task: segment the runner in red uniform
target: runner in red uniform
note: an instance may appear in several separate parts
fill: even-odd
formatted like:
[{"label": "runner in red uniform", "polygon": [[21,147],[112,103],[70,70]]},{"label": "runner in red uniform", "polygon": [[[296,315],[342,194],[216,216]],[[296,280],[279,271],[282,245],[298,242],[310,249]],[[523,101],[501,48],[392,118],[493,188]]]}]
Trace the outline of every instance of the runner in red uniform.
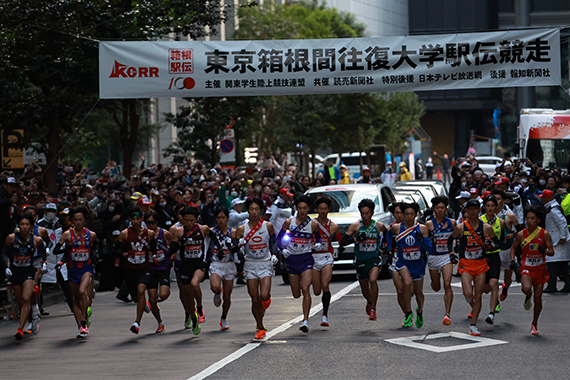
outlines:
[{"label": "runner in red uniform", "polygon": [[548,282],[549,276],[546,267],[545,260],[545,256],[554,256],[554,251],[550,235],[546,230],[537,225],[544,219],[544,214],[541,208],[537,206],[530,206],[525,209],[525,219],[527,227],[517,234],[514,242],[511,248],[511,268],[516,269],[515,255],[518,249],[521,253],[520,273],[521,277],[522,291],[525,295],[524,306],[525,310],[530,310],[532,303],[531,297],[534,289],[534,303],[535,301],[533,320],[531,326],[531,335],[538,335],[539,333],[537,326],[538,319],[542,309],[542,301],[543,285]]}]

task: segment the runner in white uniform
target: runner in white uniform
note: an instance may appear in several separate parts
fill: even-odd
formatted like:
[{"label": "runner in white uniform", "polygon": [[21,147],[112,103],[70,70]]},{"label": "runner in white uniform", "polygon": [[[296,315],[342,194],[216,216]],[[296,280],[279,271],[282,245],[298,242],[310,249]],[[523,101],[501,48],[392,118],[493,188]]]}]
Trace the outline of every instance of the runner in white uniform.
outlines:
[{"label": "runner in white uniform", "polygon": [[276,242],[274,228],[272,224],[261,219],[261,215],[266,206],[260,198],[248,198],[245,204],[247,210],[249,214],[249,221],[237,228],[235,236],[239,241],[239,248],[245,248],[244,276],[247,282],[248,292],[252,300],[252,313],[256,321],[256,325],[257,331],[254,338],[258,340],[263,339],[267,333],[263,323],[264,310],[270,306],[271,302],[270,294],[271,290],[271,278],[274,274],[273,265],[277,263],[277,257],[271,254],[270,246],[274,253],[278,250]]},{"label": "runner in white uniform", "polygon": [[316,202],[318,216],[315,220],[319,225],[323,249],[313,253],[314,264],[313,278],[312,282],[314,295],[319,296],[323,291],[322,299],[323,309],[321,326],[329,327],[328,312],[331,298],[331,294],[329,286],[332,276],[333,259],[334,249],[332,246],[332,239],[333,235],[340,244],[341,237],[340,228],[327,217],[332,203],[330,198],[326,197],[320,197]]}]

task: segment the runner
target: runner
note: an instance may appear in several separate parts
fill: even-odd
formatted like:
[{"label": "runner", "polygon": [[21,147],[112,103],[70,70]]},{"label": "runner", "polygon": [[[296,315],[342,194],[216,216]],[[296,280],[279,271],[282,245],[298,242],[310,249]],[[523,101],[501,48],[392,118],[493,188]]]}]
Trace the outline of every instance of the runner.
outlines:
[{"label": "runner", "polygon": [[202,304],[202,295],[200,284],[204,279],[207,266],[206,258],[205,237],[209,236],[216,246],[220,247],[219,243],[216,237],[206,225],[199,225],[197,222],[200,212],[195,206],[188,206],[183,209],[180,214],[182,218],[183,228],[174,230],[171,252],[176,254],[176,259],[175,266],[177,275],[177,279],[180,290],[180,296],[185,312],[185,320],[184,325],[187,330],[191,328],[195,336],[199,334],[201,330],[200,323],[204,323],[206,319]]},{"label": "runner", "polygon": [[416,218],[419,211],[419,205],[416,203],[403,203],[399,205],[404,215],[404,222],[395,224],[390,228],[396,238],[397,260],[395,266],[403,282],[403,299],[405,318],[402,327],[411,327],[413,315],[411,305],[411,298],[415,294],[417,304],[416,313],[416,319],[415,323],[417,328],[421,328],[424,324],[423,311],[424,300],[423,287],[423,280],[425,273],[425,268],[427,259],[426,255],[432,252],[432,247],[427,227],[416,222]]},{"label": "runner", "polygon": [[[261,219],[261,215],[265,208],[264,202],[260,199],[255,197],[246,199],[245,207],[249,214],[249,221],[237,228],[235,237],[239,240],[239,248],[245,247],[245,256],[244,273],[247,284],[248,292],[252,300],[252,305],[251,310],[256,322],[256,333],[253,339],[260,340],[266,336],[266,329],[263,323],[264,312],[271,305],[271,278],[274,273],[273,264],[277,259],[274,254],[278,252],[277,240],[275,237],[275,232],[272,224]],[[233,247],[235,252],[237,247]]]},{"label": "runner", "polygon": [[[500,248],[500,244],[491,250],[486,252],[486,258],[489,268],[489,269],[486,273],[486,279],[483,291],[486,294],[491,293],[490,300],[490,311],[485,320],[486,323],[493,325],[495,317],[495,312],[498,308],[499,294],[499,289],[498,282],[500,275],[501,267]],[[493,194],[484,198],[483,202],[483,206],[485,210],[485,214],[480,217],[482,221],[492,226],[495,236],[502,242],[503,231],[505,227],[505,221],[497,217],[496,214],[498,203]]]},{"label": "runner", "polygon": [[169,247],[172,241],[172,235],[167,231],[159,227],[158,228],[159,216],[155,210],[151,209],[144,214],[144,220],[146,225],[149,230],[154,232],[157,248],[156,253],[156,257],[152,260],[150,268],[150,277],[147,289],[149,300],[150,308],[153,315],[157,321],[158,325],[155,333],[165,333],[165,327],[160,314],[160,308],[158,305],[158,296],[161,301],[165,301],[170,295],[170,270],[172,267],[172,262]]},{"label": "runner", "polygon": [[[67,252],[66,262],[67,268],[69,285],[72,293],[74,302],[73,311],[78,329],[77,338],[85,338],[89,333],[93,287],[93,282],[94,268],[92,262],[92,258],[96,249],[96,234],[85,227],[89,214],[88,210],[84,207],[79,207],[70,210],[71,219],[73,227],[63,233],[54,250],[55,255]],[[61,248],[65,243],[66,249]]]},{"label": "runner", "polygon": [[322,290],[322,297],[323,311],[321,321],[321,326],[325,327],[329,327],[328,312],[331,299],[331,294],[329,285],[332,278],[332,270],[334,249],[332,245],[332,239],[333,235],[340,244],[341,238],[340,228],[327,217],[332,203],[330,197],[322,197],[316,200],[316,204],[318,215],[315,220],[319,225],[322,240],[323,250],[313,252],[314,263],[313,268],[314,269],[312,283],[315,296],[319,296]]},{"label": "runner", "polygon": [[217,224],[213,229],[213,233],[215,234],[223,249],[220,251],[217,247],[213,246],[211,251],[209,272],[211,289],[214,294],[213,302],[216,307],[222,306],[222,312],[219,325],[222,331],[229,329],[227,317],[231,304],[231,295],[237,271],[234,261],[234,256],[231,251],[232,243],[232,239],[235,239],[235,234],[236,230],[228,226],[229,212],[227,208],[223,207],[219,207],[214,212]]},{"label": "runner", "polygon": [[[302,306],[303,312],[303,320],[300,326],[300,330],[305,333],[309,332],[308,321],[312,301],[311,299],[310,288],[313,277],[313,271],[314,260],[312,252],[319,252],[324,250],[321,240],[319,223],[308,216],[312,203],[310,197],[303,195],[296,200],[296,217],[290,218],[283,222],[282,228],[277,239],[287,266],[292,294],[294,298],[299,298],[302,292],[303,298]],[[316,242],[313,247],[312,239],[314,235]]]},{"label": "runner", "polygon": [[496,246],[499,243],[494,234],[492,227],[479,219],[480,203],[478,199],[472,199],[466,202],[465,213],[465,219],[463,223],[457,224],[452,234],[448,240],[448,250],[452,251],[453,240],[460,236],[460,242],[458,271],[461,274],[463,294],[467,302],[472,308],[471,317],[470,334],[474,336],[479,336],[481,335],[476,326],[477,319],[481,309],[481,300],[486,273],[489,269],[486,259],[486,250],[491,250],[494,248],[485,244],[487,237],[491,238]]},{"label": "runner", "polygon": [[387,261],[397,293],[397,297],[398,303],[404,314],[406,314],[406,309],[403,296],[404,286],[399,273],[395,266],[396,262],[394,258],[398,253],[394,235],[391,230],[391,229],[395,224],[404,222],[404,217],[400,203],[393,203],[389,205],[389,209],[395,220],[391,225],[387,232],[386,237],[389,253],[387,257]]},{"label": "runner", "polygon": [[127,212],[128,218],[131,226],[125,229],[121,232],[115,245],[115,252],[121,253],[126,259],[124,262],[124,277],[130,294],[133,301],[137,303],[136,316],[135,322],[130,326],[130,331],[135,334],[139,334],[143,312],[150,313],[150,304],[146,301],[145,296],[150,280],[150,274],[151,256],[156,259],[156,254],[157,246],[154,232],[142,226],[143,218],[142,210],[136,206],[130,206]]},{"label": "runner", "polygon": [[[519,223],[517,217],[504,205],[504,201],[507,197],[504,191],[497,188],[491,190],[491,194],[496,198],[498,203],[497,212],[497,216],[506,222],[503,231],[504,235],[504,239],[502,239],[500,248],[501,268],[504,272],[504,281],[499,296],[499,301],[502,302],[506,300],[509,288],[512,283],[512,277],[513,271],[510,267],[510,251],[517,231],[516,227]],[[499,302],[495,311],[496,313],[501,311],[501,305]]]},{"label": "runner", "polygon": [[517,250],[521,250],[521,264],[520,269],[521,277],[522,291],[525,295],[524,306],[525,310],[530,310],[532,303],[531,297],[534,289],[534,303],[533,320],[531,326],[531,335],[538,335],[539,331],[537,325],[540,314],[542,310],[542,301],[543,285],[548,282],[549,276],[545,262],[545,256],[554,256],[554,250],[550,235],[546,230],[537,225],[544,219],[544,213],[539,206],[528,206],[525,210],[525,220],[528,227],[516,235],[515,240],[511,248],[511,265],[516,267],[515,257]]},{"label": "runner", "polygon": [[[2,259],[6,267],[5,273],[12,285],[17,304],[20,309],[20,325],[14,337],[18,340],[23,340],[23,330],[31,311],[30,301],[34,287],[34,281],[36,273],[36,268],[33,263],[33,259],[38,249],[42,256],[44,265],[46,261],[46,253],[44,247],[44,243],[42,239],[32,234],[34,219],[32,215],[28,213],[24,213],[17,218],[19,231],[8,235],[6,239],[2,254]],[[32,331],[35,335],[39,330],[39,325],[36,324]]]},{"label": "runner", "polygon": [[357,222],[351,224],[342,239],[341,245],[344,246],[354,243],[354,253],[356,261],[357,276],[361,289],[362,294],[367,301],[366,312],[369,316],[369,320],[377,320],[376,310],[378,295],[378,286],[377,281],[380,270],[381,261],[380,250],[382,241],[383,233],[387,232],[386,228],[383,223],[377,222],[372,218],[375,207],[374,201],[370,199],[364,199],[359,202],[358,208],[360,212],[361,221]]},{"label": "runner", "polygon": [[456,226],[456,221],[445,216],[448,209],[448,199],[444,196],[438,196],[431,199],[433,210],[435,217],[425,224],[429,231],[429,235],[432,240],[433,253],[429,257],[427,263],[431,280],[430,284],[433,290],[437,292],[441,289],[440,272],[443,278],[444,296],[444,300],[446,312],[443,319],[442,324],[446,326],[451,325],[450,313],[453,300],[453,291],[451,287],[451,282],[453,271],[453,266],[448,248],[447,241]]}]

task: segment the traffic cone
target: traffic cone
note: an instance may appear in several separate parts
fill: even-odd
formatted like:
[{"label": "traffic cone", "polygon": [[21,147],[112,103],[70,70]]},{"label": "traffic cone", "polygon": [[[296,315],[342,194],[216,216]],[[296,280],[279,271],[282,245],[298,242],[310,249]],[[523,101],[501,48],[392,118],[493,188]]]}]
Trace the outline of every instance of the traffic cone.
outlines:
[{"label": "traffic cone", "polygon": [[440,169],[437,169],[437,180],[440,181],[442,180],[441,175]]}]

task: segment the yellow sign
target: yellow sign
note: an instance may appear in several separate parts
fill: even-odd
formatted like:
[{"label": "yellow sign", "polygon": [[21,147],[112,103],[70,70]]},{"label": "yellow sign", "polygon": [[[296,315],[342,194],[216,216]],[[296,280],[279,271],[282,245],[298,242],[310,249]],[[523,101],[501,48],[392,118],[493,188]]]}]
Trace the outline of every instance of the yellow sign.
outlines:
[{"label": "yellow sign", "polygon": [[2,153],[1,162],[2,169],[24,169],[24,159],[23,161],[24,154],[23,149],[18,147],[17,144],[22,141],[24,132],[23,128],[10,131],[2,130],[1,137],[1,149]]}]

